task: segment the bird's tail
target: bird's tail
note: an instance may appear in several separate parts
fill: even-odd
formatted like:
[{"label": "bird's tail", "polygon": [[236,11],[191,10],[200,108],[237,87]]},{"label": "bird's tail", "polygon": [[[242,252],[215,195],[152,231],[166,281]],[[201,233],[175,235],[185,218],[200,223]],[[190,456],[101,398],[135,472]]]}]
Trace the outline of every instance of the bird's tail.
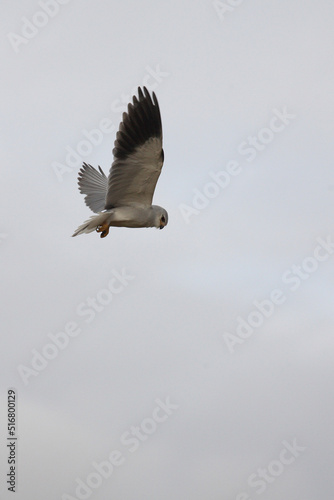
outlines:
[{"label": "bird's tail", "polygon": [[90,233],[94,231],[98,228],[105,225],[109,224],[109,221],[111,213],[112,212],[109,211],[105,212],[101,212],[96,215],[91,216],[88,220],[78,227],[72,236],[74,237],[78,235],[86,233]]}]

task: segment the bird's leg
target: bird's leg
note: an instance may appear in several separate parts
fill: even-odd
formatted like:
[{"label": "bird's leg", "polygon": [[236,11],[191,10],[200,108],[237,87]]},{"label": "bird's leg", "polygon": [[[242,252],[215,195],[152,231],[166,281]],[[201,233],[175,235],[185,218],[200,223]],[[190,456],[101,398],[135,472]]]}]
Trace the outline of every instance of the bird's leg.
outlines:
[{"label": "bird's leg", "polygon": [[105,221],[102,225],[98,226],[97,225],[96,232],[97,232],[101,233],[100,237],[103,238],[107,236],[109,232],[109,227],[110,227],[108,223],[106,222]]}]

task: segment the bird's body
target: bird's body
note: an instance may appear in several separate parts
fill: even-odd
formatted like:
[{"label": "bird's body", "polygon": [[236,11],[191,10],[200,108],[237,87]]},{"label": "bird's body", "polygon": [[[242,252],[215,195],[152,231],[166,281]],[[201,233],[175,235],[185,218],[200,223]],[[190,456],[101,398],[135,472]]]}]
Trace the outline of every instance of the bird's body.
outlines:
[{"label": "bird's body", "polygon": [[162,168],[164,156],[162,146],[162,129],[160,113],[158,102],[154,93],[152,94],[153,100],[144,86],[144,93],[138,87],[138,98],[133,96],[133,104],[128,104],[128,112],[123,114],[123,119],[117,133],[113,151],[114,160],[107,179],[100,166],[98,171],[90,165],[84,163],[79,173],[78,181],[80,192],[86,195],[84,200],[91,210],[97,214],[93,216],[79,227],[72,236],[95,231],[100,232],[102,238],[107,235],[111,226],[135,228],[146,227],[156,227],[162,229],[168,222],[168,215],[165,209],[156,205],[152,205],[154,190]]}]

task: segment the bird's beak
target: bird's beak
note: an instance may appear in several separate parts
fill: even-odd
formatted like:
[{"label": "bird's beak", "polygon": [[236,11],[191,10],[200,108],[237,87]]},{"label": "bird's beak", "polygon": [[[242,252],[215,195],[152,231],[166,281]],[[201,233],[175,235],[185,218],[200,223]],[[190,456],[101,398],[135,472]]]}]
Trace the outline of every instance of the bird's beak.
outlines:
[{"label": "bird's beak", "polygon": [[161,225],[159,227],[160,230],[164,228],[163,227],[165,226]]}]

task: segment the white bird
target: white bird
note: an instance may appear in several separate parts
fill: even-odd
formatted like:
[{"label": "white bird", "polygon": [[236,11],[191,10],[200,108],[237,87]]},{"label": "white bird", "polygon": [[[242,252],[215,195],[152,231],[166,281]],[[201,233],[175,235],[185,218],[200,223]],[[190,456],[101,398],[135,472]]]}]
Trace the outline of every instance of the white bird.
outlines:
[{"label": "white bird", "polygon": [[164,159],[164,153],[162,147],[162,128],[160,112],[158,102],[154,91],[151,97],[146,87],[143,87],[144,92],[138,87],[138,98],[133,95],[133,103],[128,103],[128,111],[123,113],[122,121],[117,132],[113,151],[114,159],[107,179],[100,166],[98,171],[89,164],[84,163],[79,173],[78,179],[79,189],[81,193],[85,194],[85,202],[91,210],[97,214],[86,221],[74,232],[73,236],[94,231],[100,232],[102,238],[108,235],[110,226],[127,227],[132,228],[149,227],[164,228],[168,222],[168,213],[164,208],[152,204],[153,195],[157,181],[160,175]]}]

